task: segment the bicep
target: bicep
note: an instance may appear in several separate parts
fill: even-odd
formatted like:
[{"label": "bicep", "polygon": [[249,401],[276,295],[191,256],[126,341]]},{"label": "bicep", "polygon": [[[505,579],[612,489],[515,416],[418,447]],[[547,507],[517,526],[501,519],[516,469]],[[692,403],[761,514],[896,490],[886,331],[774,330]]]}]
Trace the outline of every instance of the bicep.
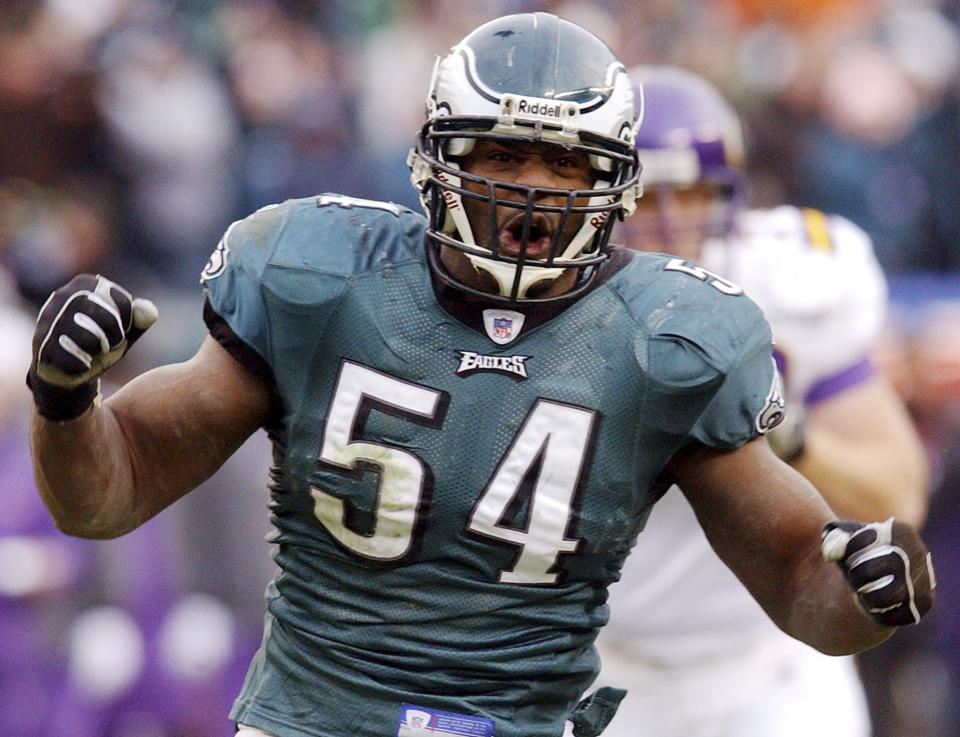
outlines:
[{"label": "bicep", "polygon": [[186,362],[158,367],[132,380],[104,402],[127,439],[133,474],[139,488],[148,491],[154,513],[204,481],[217,470],[250,435],[265,423],[270,409],[271,393],[266,383],[241,365],[213,338],[207,337],[196,354]]}]

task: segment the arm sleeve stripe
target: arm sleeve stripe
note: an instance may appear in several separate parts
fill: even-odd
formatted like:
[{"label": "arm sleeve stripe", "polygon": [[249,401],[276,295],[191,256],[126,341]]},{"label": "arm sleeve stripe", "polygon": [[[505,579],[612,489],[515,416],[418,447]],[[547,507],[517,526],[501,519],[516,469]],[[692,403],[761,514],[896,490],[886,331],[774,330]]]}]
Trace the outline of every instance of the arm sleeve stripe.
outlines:
[{"label": "arm sleeve stripe", "polygon": [[876,375],[876,369],[868,358],[863,358],[861,361],[840,372],[820,380],[813,384],[806,394],[805,398],[805,404],[812,405],[825,400],[841,392],[850,387],[868,380]]}]

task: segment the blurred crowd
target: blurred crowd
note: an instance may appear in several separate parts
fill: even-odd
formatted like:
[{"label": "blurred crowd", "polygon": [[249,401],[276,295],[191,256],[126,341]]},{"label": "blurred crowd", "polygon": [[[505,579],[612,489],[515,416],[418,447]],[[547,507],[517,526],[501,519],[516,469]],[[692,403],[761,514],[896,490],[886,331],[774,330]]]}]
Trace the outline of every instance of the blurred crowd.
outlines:
[{"label": "blurred crowd", "polygon": [[34,314],[49,292],[82,270],[102,273],[157,301],[162,319],[110,379],[190,356],[203,338],[199,273],[227,224],[264,204],[329,191],[419,207],[404,162],[423,113],[424,96],[434,57],[484,20],[513,11],[546,10],[579,22],[607,40],[624,61],[678,63],[716,82],[741,112],[748,136],[750,197],[758,207],[788,202],[846,215],[870,232],[891,285],[889,331],[876,357],[907,400],[928,446],[933,482],[926,534],[938,566],[940,607],[924,622],[861,658],[878,737],[955,737],[960,731],[960,549],[960,222],[960,1],[951,0],[626,0],[541,2],[497,0],[6,0],[0,4],[0,341],[0,674],[0,734],[21,737],[227,737],[233,731],[225,716],[259,636],[265,584],[272,572],[266,504],[268,443],[257,435],[206,485],[137,531],[116,541],[92,542],[67,538],[53,528],[35,492],[25,437],[30,397],[24,385]]}]

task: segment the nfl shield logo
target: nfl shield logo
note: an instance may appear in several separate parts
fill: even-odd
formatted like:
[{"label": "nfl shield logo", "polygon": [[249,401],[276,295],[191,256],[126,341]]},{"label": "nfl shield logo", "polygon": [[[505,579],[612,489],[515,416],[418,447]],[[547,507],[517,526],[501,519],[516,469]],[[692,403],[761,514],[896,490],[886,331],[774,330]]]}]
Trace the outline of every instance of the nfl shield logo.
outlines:
[{"label": "nfl shield logo", "polygon": [[519,335],[524,322],[524,314],[516,311],[499,309],[485,309],[483,313],[484,327],[487,335],[495,344],[504,345],[514,340]]},{"label": "nfl shield logo", "polygon": [[406,721],[408,726],[414,729],[421,730],[425,729],[429,726],[430,718],[430,714],[425,711],[417,709],[406,709]]},{"label": "nfl shield logo", "polygon": [[505,317],[500,318],[495,318],[493,322],[494,328],[493,332],[495,337],[508,338],[512,335],[512,327],[513,321]]}]

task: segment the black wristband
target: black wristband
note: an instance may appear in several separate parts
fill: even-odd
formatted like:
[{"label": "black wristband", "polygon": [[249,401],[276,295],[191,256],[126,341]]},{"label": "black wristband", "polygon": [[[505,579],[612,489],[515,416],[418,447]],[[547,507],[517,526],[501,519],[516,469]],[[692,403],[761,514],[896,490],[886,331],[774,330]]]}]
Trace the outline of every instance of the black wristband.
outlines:
[{"label": "black wristband", "polygon": [[36,374],[35,369],[31,368],[26,379],[27,386],[31,389],[38,412],[41,416],[51,421],[62,422],[74,419],[83,414],[93,403],[99,392],[99,378],[72,389],[67,389],[50,384],[40,379]]}]

